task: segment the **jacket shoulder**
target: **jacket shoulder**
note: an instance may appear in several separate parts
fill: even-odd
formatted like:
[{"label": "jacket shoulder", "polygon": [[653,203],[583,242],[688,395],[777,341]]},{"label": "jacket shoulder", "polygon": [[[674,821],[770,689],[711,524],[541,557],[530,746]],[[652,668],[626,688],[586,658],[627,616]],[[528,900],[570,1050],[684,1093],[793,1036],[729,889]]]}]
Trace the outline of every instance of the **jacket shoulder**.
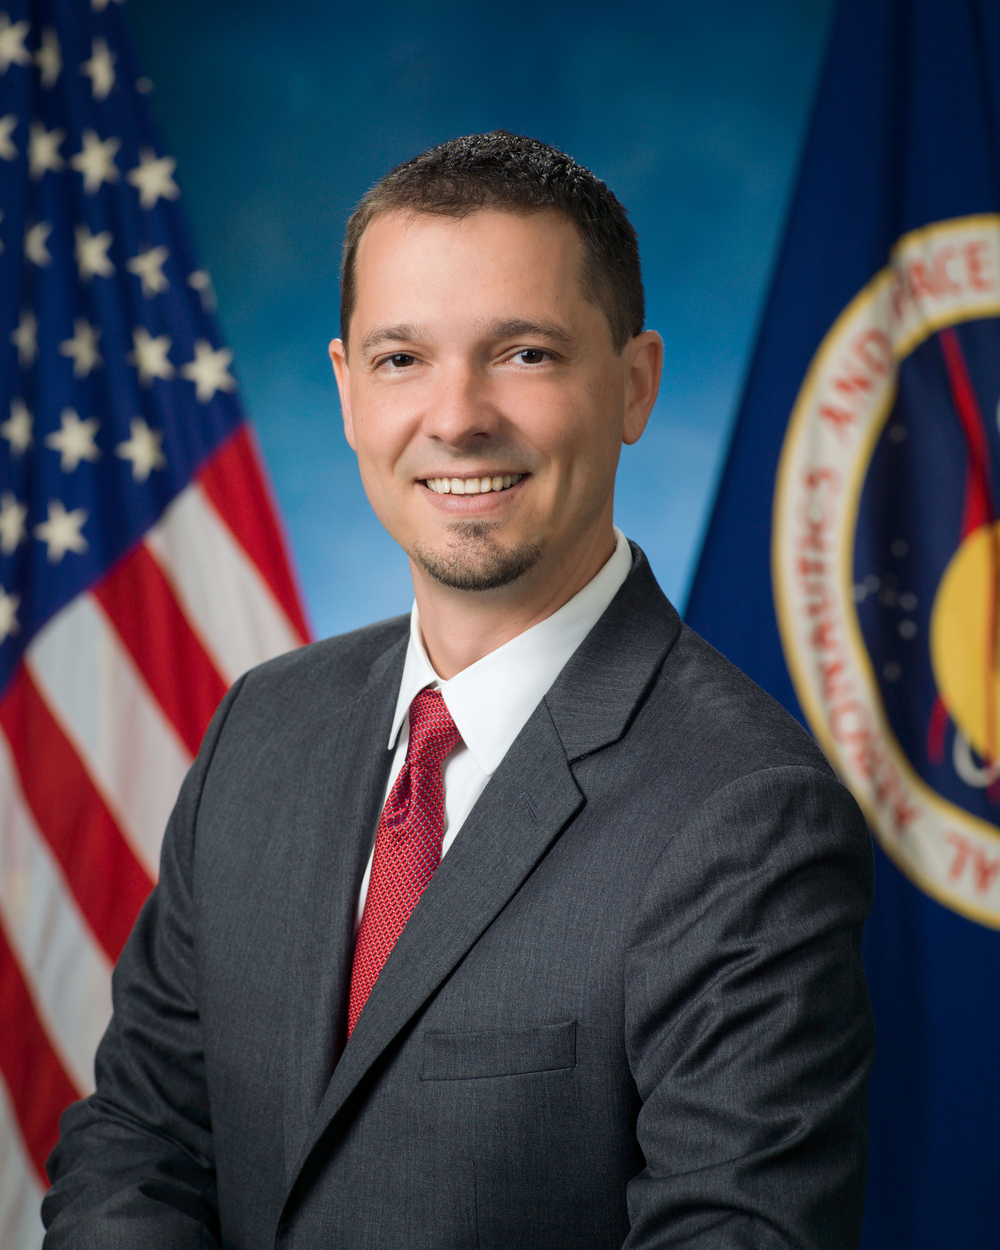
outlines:
[{"label": "jacket shoulder", "polygon": [[664,662],[652,698],[671,707],[671,720],[680,720],[679,728],[690,749],[719,785],[760,769],[792,766],[815,768],[831,776],[835,774],[815,740],[786,709],[689,627],[684,626]]},{"label": "jacket shoulder", "polygon": [[366,686],[373,668],[408,637],[410,617],[406,614],[325,639],[283,654],[250,670],[244,677],[240,700],[291,702],[300,705],[321,690],[324,699],[340,706],[354,701]]}]

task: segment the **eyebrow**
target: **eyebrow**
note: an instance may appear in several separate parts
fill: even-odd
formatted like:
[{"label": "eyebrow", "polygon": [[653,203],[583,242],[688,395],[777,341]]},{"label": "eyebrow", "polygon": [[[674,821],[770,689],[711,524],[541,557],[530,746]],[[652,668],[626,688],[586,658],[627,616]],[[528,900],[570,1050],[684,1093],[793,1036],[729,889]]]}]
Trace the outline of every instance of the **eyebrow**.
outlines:
[{"label": "eyebrow", "polygon": [[412,342],[422,337],[422,331],[413,325],[401,324],[393,326],[379,327],[369,332],[362,341],[360,346],[363,352],[386,342]]},{"label": "eyebrow", "polygon": [[[554,323],[533,321],[524,319],[510,319],[481,324],[481,332],[490,339],[503,339],[523,337],[536,337],[567,346],[574,342],[569,333]],[[425,337],[425,330],[409,323],[391,326],[377,327],[368,333],[361,342],[361,351],[366,352],[387,342],[412,343]]]},{"label": "eyebrow", "polygon": [[492,322],[483,326],[486,336],[492,339],[502,339],[524,337],[538,337],[567,346],[573,343],[571,335],[555,323],[534,321],[519,319]]}]

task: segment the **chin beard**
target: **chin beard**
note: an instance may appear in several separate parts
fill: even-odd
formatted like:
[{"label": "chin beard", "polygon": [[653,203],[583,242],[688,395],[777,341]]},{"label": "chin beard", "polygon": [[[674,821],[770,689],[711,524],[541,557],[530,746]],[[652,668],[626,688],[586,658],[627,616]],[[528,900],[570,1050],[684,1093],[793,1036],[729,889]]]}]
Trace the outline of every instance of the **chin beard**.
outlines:
[{"label": "chin beard", "polygon": [[456,524],[451,529],[456,541],[445,554],[431,551],[415,543],[411,554],[416,563],[439,584],[462,591],[484,591],[498,589],[514,583],[534,567],[542,555],[543,544],[526,542],[511,548],[501,546],[491,534],[495,526],[489,523],[469,521]]}]

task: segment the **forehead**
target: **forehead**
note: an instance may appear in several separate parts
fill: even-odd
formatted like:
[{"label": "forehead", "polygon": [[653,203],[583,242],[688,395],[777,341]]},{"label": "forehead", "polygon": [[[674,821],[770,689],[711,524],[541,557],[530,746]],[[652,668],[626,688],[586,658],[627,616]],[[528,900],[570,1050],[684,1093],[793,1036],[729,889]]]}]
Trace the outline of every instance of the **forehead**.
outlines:
[{"label": "forehead", "polygon": [[584,243],[575,225],[553,209],[524,214],[481,209],[462,218],[428,214],[392,212],[377,216],[362,234],[355,259],[355,304],[351,330],[377,322],[425,322],[442,317],[522,317],[541,314],[572,316],[575,306],[586,303],[580,279],[584,258]]}]

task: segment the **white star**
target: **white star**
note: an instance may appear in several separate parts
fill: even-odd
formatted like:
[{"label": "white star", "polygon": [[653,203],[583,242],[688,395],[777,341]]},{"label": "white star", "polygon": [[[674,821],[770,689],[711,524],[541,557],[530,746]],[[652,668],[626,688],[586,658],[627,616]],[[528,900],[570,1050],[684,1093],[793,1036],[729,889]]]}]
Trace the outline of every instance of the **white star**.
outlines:
[{"label": "white star", "polygon": [[134,351],[127,356],[128,362],[134,365],[138,372],[139,381],[142,386],[150,386],[155,378],[170,379],[175,373],[174,367],[167,357],[172,341],[168,335],[162,335],[155,338],[151,337],[145,327],[139,326],[133,330]]},{"label": "white star", "polygon": [[177,165],[176,159],[171,156],[157,157],[153,149],[145,148],[140,151],[140,165],[132,169],[127,175],[127,181],[140,190],[140,207],[147,209],[154,207],[159,198],[176,199],[181,192],[171,176]]},{"label": "white star", "polygon": [[89,194],[95,194],[103,182],[113,183],[118,181],[120,173],[113,159],[121,144],[120,138],[110,137],[102,142],[95,131],[88,129],[82,133],[83,149],[72,157],[70,163],[74,169],[84,175],[84,191]]},{"label": "white star", "polygon": [[74,359],[73,376],[79,378],[87,377],[92,370],[104,362],[97,347],[97,342],[102,332],[99,327],[91,326],[85,318],[76,318],[74,322],[74,336],[60,343],[58,349],[60,353]]},{"label": "white star", "polygon": [[11,137],[19,119],[13,114],[9,114],[0,119],[0,158],[7,160],[14,160],[17,156],[17,149]]},{"label": "white star", "polygon": [[164,246],[157,246],[128,260],[126,266],[130,272],[140,277],[142,285],[142,293],[144,297],[150,298],[169,288],[169,282],[161,270],[169,255],[169,250]]},{"label": "white star", "polygon": [[29,173],[33,179],[40,179],[48,169],[57,172],[64,166],[64,161],[58,149],[65,137],[65,131],[57,129],[47,132],[41,122],[33,121],[29,128],[29,143],[28,147]]},{"label": "white star", "polygon": [[194,290],[200,293],[203,310],[208,313],[214,313],[217,308],[216,298],[210,276],[206,270],[193,271],[188,277],[187,284]]},{"label": "white star", "polygon": [[143,482],[147,480],[152,470],[165,468],[167,461],[161,447],[163,436],[162,430],[150,429],[143,418],[134,418],[130,421],[131,439],[116,445],[116,456],[131,461],[133,479],[137,482]]},{"label": "white star", "polygon": [[61,413],[61,429],[48,435],[45,440],[46,446],[61,453],[60,467],[63,472],[74,472],[82,459],[91,462],[99,459],[101,453],[95,442],[95,436],[100,424],[96,417],[81,421],[75,410],[68,408]]},{"label": "white star", "polygon": [[203,403],[209,403],[216,391],[232,392],[236,387],[235,380],[228,371],[228,366],[232,360],[232,351],[226,348],[213,350],[207,341],[200,339],[195,342],[195,359],[182,367],[180,371],[182,376],[196,384],[196,399]]},{"label": "white star", "polygon": [[58,564],[68,550],[80,554],[88,549],[88,544],[80,532],[89,515],[82,507],[67,513],[61,501],[53,500],[48,503],[48,520],[35,526],[32,532],[34,536],[48,545],[47,557],[50,563]]},{"label": "white star", "polygon": [[109,277],[114,273],[114,266],[106,254],[113,240],[112,232],[104,231],[95,236],[91,234],[89,229],[85,224],[75,228],[76,245],[75,254],[81,281],[87,282],[94,275]]},{"label": "white star", "polygon": [[0,644],[10,635],[19,632],[20,626],[16,616],[17,610],[20,604],[20,595],[8,595],[0,586]]},{"label": "white star", "polygon": [[12,64],[27,65],[32,58],[23,44],[30,30],[30,23],[26,20],[11,24],[7,12],[0,12],[0,74],[5,74]]},{"label": "white star", "polygon": [[6,555],[12,554],[20,543],[27,538],[26,521],[28,507],[19,503],[12,492],[6,491],[0,497],[0,552]]},{"label": "white star", "polygon": [[51,224],[46,222],[40,222],[26,229],[24,243],[24,251],[28,260],[41,267],[50,264],[52,259],[47,247],[47,239],[53,228]]},{"label": "white star", "polygon": [[41,72],[41,87],[50,88],[56,83],[62,68],[62,61],[59,41],[56,29],[48,27],[41,32],[41,45],[34,55],[34,59]]},{"label": "white star", "polygon": [[10,418],[0,425],[0,434],[9,441],[12,455],[18,456],[24,453],[32,443],[32,435],[33,417],[22,399],[13,397],[10,402]]},{"label": "white star", "polygon": [[108,96],[115,82],[114,64],[118,55],[110,51],[104,38],[99,37],[92,39],[92,57],[80,65],[81,72],[92,80],[92,94],[94,99],[103,100]]},{"label": "white star", "polygon": [[19,325],[10,335],[11,340],[17,348],[21,368],[29,368],[33,363],[38,353],[37,342],[38,321],[33,312],[29,310],[23,310],[21,316]]}]

